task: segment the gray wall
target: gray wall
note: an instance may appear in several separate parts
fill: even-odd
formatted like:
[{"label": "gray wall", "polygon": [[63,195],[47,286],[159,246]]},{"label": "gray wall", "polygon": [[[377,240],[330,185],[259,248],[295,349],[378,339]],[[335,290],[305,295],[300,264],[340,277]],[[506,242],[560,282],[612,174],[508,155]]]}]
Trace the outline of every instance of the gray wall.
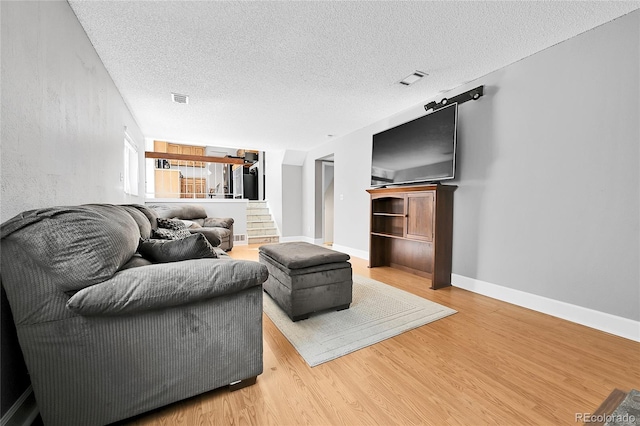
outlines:
[{"label": "gray wall", "polygon": [[[137,144],[141,158],[139,168],[143,170],[144,139],[135,121],[67,2],[4,2],[0,3],[1,25],[1,79],[2,93],[1,116],[1,198],[0,221],[4,221],[24,210],[48,206],[97,202],[142,202],[143,198],[124,195],[120,174],[123,170],[123,151],[124,127]],[[28,387],[28,381],[15,340],[11,340],[13,325],[7,315],[6,304],[2,303],[2,415]],[[140,176],[139,194],[143,194],[144,179]]]},{"label": "gray wall", "polygon": [[265,181],[265,193],[271,213],[284,241],[288,239],[299,240],[302,235],[302,201],[301,197],[302,189],[302,162],[306,153],[297,151],[282,151],[274,150],[265,152]]},{"label": "gray wall", "polygon": [[635,320],[640,320],[639,237],[640,233],[639,176],[640,110],[639,106],[640,46],[639,39],[640,15],[639,11],[562,43],[485,77],[479,81],[487,90],[482,102],[464,104],[460,109],[459,188],[455,195],[454,273]]},{"label": "gray wall", "polygon": [[[485,84],[485,96],[478,101],[461,104],[459,112],[457,179],[448,183],[458,185],[455,197],[453,273],[634,320],[640,320],[639,249],[640,223],[639,140],[640,10],[545,50],[451,91],[448,97]],[[368,232],[370,161],[372,134],[424,115],[423,104],[435,99],[426,99],[421,104],[314,149],[307,157],[303,171],[303,229],[306,237],[313,237],[315,182],[315,160],[335,152],[335,244],[362,253],[368,252]]]},{"label": "gray wall", "polygon": [[289,165],[283,164],[282,169],[283,192],[282,193],[283,219],[284,218],[281,230],[283,237],[296,237],[302,234],[301,224],[302,220],[300,198],[299,194],[302,192],[302,167],[294,165]]},{"label": "gray wall", "polygon": [[[123,144],[125,127],[138,145],[140,156],[139,170],[143,171],[144,139],[135,121],[73,12],[66,1],[45,2],[1,2],[2,47],[2,147],[1,170],[2,176],[0,220],[4,221],[24,210],[53,205],[95,202],[139,202],[144,198],[125,196],[120,176],[124,169]],[[143,179],[141,174],[139,194],[144,195]]]},{"label": "gray wall", "polygon": [[283,207],[282,196],[283,198],[282,163],[286,152],[274,150],[265,152],[265,197],[267,201],[274,221],[282,236],[283,220]]}]

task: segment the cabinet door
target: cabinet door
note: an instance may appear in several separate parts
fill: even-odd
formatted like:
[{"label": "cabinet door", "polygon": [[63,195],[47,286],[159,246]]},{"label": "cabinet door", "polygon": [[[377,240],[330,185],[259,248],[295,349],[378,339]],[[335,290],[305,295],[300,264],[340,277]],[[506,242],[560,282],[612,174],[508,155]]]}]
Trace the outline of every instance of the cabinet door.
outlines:
[{"label": "cabinet door", "polygon": [[181,181],[181,194],[180,198],[193,198],[194,189],[193,186],[193,179],[189,178],[182,178]]},{"label": "cabinet door", "polygon": [[206,179],[202,178],[195,178],[194,181],[194,185],[195,197],[198,198],[206,198]]},{"label": "cabinet door", "polygon": [[[205,148],[203,147],[196,146],[192,146],[192,151],[191,155],[198,156],[204,156],[205,154]],[[194,167],[205,167],[206,164],[202,162],[194,162]]]},{"label": "cabinet door", "polygon": [[156,169],[155,172],[155,196],[158,198],[178,198],[181,192],[180,183],[179,172],[174,170]]},{"label": "cabinet door", "polygon": [[[180,145],[168,143],[167,146],[167,151],[165,152],[172,154],[181,154],[181,150]],[[179,165],[179,161],[177,160],[170,160],[170,165],[173,166],[177,166]]]},{"label": "cabinet door", "polygon": [[167,151],[167,142],[154,140],[154,151],[157,152],[162,152],[166,153]]},{"label": "cabinet door", "polygon": [[167,153],[176,154],[182,154],[180,145],[174,144],[167,144]]},{"label": "cabinet door", "polygon": [[407,194],[406,199],[407,225],[406,238],[428,241],[433,241],[435,197],[433,192],[424,192],[426,193]]}]

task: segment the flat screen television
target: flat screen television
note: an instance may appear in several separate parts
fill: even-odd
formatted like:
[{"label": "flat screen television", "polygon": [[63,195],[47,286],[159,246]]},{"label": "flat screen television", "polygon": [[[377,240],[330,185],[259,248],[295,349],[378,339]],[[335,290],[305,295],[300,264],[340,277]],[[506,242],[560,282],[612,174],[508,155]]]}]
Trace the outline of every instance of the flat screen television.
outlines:
[{"label": "flat screen television", "polygon": [[457,104],[453,103],[416,119],[373,135],[371,185],[375,187],[416,183],[436,182],[455,178],[456,131],[457,123]]}]

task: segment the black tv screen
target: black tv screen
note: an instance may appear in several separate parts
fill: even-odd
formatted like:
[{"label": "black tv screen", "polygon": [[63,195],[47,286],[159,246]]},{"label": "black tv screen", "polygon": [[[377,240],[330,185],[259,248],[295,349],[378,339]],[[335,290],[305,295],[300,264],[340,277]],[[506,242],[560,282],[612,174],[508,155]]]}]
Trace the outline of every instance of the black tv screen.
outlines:
[{"label": "black tv screen", "polygon": [[371,185],[376,186],[396,185],[401,184],[434,182],[454,178],[455,174],[456,133],[457,119],[457,104],[454,103],[416,119],[373,135]]}]

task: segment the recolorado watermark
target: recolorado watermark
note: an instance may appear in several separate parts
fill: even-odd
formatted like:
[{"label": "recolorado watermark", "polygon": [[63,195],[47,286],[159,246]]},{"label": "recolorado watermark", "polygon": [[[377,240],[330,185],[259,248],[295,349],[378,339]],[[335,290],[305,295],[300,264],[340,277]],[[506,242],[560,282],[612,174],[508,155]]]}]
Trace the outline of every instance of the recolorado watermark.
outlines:
[{"label": "recolorado watermark", "polygon": [[604,415],[606,414],[596,415],[589,413],[575,413],[575,422],[592,423],[614,423],[631,424],[635,424],[636,420],[635,416],[628,413],[615,415],[613,414]]}]

